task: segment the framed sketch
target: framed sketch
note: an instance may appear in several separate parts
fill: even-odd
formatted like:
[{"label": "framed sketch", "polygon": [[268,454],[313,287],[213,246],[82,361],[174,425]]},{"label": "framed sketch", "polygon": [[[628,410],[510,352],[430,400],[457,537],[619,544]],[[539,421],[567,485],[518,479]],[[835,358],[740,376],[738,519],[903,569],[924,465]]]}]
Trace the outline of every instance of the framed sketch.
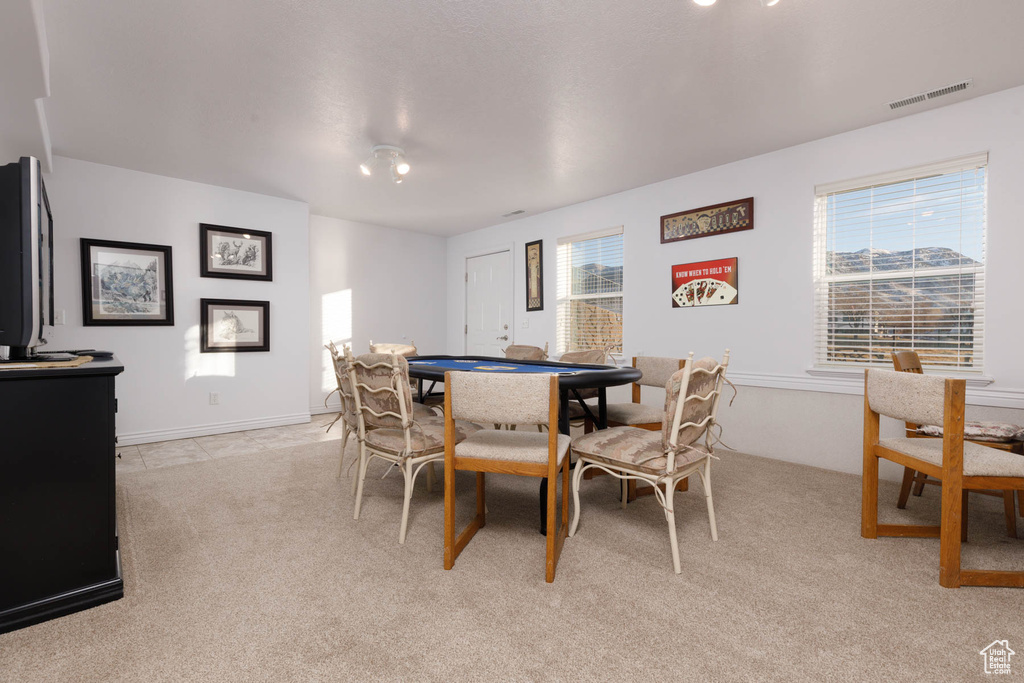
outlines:
[{"label": "framed sketch", "polygon": [[200,336],[200,352],[258,352],[270,350],[270,332],[269,301],[236,300],[224,299],[201,299]]},{"label": "framed sketch", "polygon": [[738,258],[733,258],[722,259],[672,266],[673,308],[711,306],[738,304]]},{"label": "framed sketch", "polygon": [[205,277],[272,281],[272,233],[260,231],[200,223],[200,276]]},{"label": "framed sketch", "polygon": [[526,256],[527,311],[538,311],[543,310],[543,272],[542,239],[525,244]]},{"label": "framed sketch", "polygon": [[753,229],[754,198],[750,197],[743,199],[699,208],[672,214],[661,217],[661,243],[665,243]]},{"label": "framed sketch", "polygon": [[82,238],[80,242],[82,266],[83,322],[85,326],[132,326],[139,325],[170,326],[174,325],[171,246],[166,246]]}]

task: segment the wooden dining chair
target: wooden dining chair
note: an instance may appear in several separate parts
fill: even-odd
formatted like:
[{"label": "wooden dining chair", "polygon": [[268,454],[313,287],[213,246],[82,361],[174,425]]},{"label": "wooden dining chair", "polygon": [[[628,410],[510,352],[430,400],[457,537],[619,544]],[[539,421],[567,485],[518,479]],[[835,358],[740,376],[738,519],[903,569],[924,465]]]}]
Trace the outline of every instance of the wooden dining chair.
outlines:
[{"label": "wooden dining chair", "polygon": [[545,347],[541,348],[536,346],[511,344],[504,349],[505,357],[509,359],[539,361],[547,360],[548,356],[548,343],[545,343]]},{"label": "wooden dining chair", "polygon": [[[632,366],[642,371],[642,377],[632,384],[632,399],[630,403],[616,403],[607,405],[608,427],[629,426],[652,431],[661,431],[663,427],[662,421],[664,414],[661,408],[641,403],[641,390],[642,386],[664,388],[669,378],[676,372],[684,367],[685,359],[647,356],[638,356],[632,358]],[[637,486],[636,481],[629,480],[627,500],[631,502],[638,497],[654,494],[653,488],[646,486]],[[684,478],[678,481],[678,491],[688,491],[688,479]],[[591,476],[604,472],[589,472]]]},{"label": "wooden dining chair", "polygon": [[[964,425],[964,436],[966,440],[979,445],[1024,455],[1024,427],[1005,423],[973,421],[966,421]],[[905,467],[897,504],[898,509],[905,509],[912,489],[915,496],[921,496],[926,484],[940,484],[937,480],[929,479],[926,474]],[[1017,515],[1013,491],[977,491],[975,493],[1003,498],[1007,532],[1008,537],[1016,538],[1017,534],[1016,519]],[[914,351],[905,350],[891,352],[894,369],[898,372],[905,372],[915,374],[923,374],[923,368],[918,354]],[[919,425],[907,421],[905,425],[907,438],[942,438],[942,427],[935,425]],[[1024,516],[1024,502],[1020,513]]]},{"label": "wooden dining chair", "polygon": [[368,462],[371,458],[378,458],[398,467],[404,479],[404,501],[399,533],[399,544],[404,544],[407,531],[410,503],[417,475],[424,466],[428,466],[428,491],[433,487],[433,463],[444,458],[445,440],[460,441],[480,427],[468,423],[456,422],[449,431],[440,417],[414,419],[414,405],[409,387],[408,364],[404,357],[393,354],[365,354],[355,358],[347,348],[345,354],[358,418],[359,466],[353,518],[359,519]]},{"label": "wooden dining chair", "polygon": [[575,509],[569,536],[576,533],[580,515],[579,488],[584,474],[591,469],[599,469],[624,481],[643,481],[649,483],[664,511],[668,524],[674,572],[681,573],[673,500],[676,484],[696,473],[702,482],[708,511],[712,540],[717,542],[717,531],[711,487],[711,461],[714,456],[713,435],[723,382],[729,359],[728,349],[721,362],[709,357],[694,362],[691,355],[684,362],[684,367],[670,375],[665,386],[666,398],[661,431],[657,433],[637,427],[621,426],[584,435],[573,440],[572,452],[577,458],[572,484]]},{"label": "wooden dining chair", "polygon": [[[1024,457],[964,440],[965,381],[910,373],[868,369],[865,373],[865,389],[862,498],[862,537],[872,539],[882,536],[907,537],[936,537],[940,539],[939,584],[953,589],[964,585],[1013,587],[1024,588],[1024,571],[964,570],[961,565],[962,528],[967,522],[966,492],[974,490],[1024,490]],[[942,488],[940,525],[936,526],[878,524],[878,470],[881,457],[939,480]],[[880,439],[880,415],[916,424],[942,425],[942,439],[899,438]]]},{"label": "wooden dining chair", "polygon": [[[449,571],[468,543],[486,524],[485,473],[498,473],[547,478],[546,550],[545,577],[547,582],[553,582],[558,561],[567,532],[569,483],[569,437],[558,432],[559,388],[558,375],[538,373],[508,374],[471,372],[447,372],[445,376],[445,417],[444,568]],[[455,535],[455,472],[460,470],[476,472],[476,514],[472,522]],[[458,420],[485,423],[508,421],[525,425],[547,425],[547,434],[530,431],[481,430],[467,435],[464,441],[448,437],[456,433]],[[557,478],[560,470],[563,477],[561,523],[556,527]]]}]

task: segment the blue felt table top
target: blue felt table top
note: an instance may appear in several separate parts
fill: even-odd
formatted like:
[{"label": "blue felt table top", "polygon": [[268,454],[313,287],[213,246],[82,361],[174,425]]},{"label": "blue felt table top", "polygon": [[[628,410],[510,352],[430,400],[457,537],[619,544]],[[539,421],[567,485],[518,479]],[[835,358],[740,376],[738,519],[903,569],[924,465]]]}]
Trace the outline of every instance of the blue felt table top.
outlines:
[{"label": "blue felt table top", "polygon": [[455,371],[505,372],[514,373],[574,374],[585,370],[594,370],[597,368],[574,368],[558,365],[521,364],[513,362],[487,361],[476,359],[419,360],[414,357],[408,359],[409,365],[428,366]]}]

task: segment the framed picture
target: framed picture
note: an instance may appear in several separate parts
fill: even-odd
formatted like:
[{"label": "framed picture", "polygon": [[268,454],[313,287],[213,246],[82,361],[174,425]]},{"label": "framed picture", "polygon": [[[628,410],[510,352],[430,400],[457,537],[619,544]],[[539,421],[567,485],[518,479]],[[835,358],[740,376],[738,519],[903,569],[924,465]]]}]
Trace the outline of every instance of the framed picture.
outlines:
[{"label": "framed picture", "polygon": [[201,299],[200,336],[200,352],[258,352],[270,350],[270,332],[269,301],[236,300],[224,299]]},{"label": "framed picture", "polygon": [[526,254],[527,311],[538,311],[543,310],[543,272],[542,239],[525,244]]},{"label": "framed picture", "polygon": [[733,258],[722,259],[672,266],[672,288],[673,308],[726,305],[738,303],[738,258]]},{"label": "framed picture", "polygon": [[754,198],[749,198],[708,206],[672,214],[661,217],[661,243],[665,243],[753,229]]},{"label": "framed picture", "polygon": [[200,227],[200,276],[205,277],[272,281],[272,233],[268,232],[229,227],[202,223]]},{"label": "framed picture", "polygon": [[172,326],[174,322],[171,246],[167,246],[81,238],[83,313],[83,324],[87,326],[130,326],[139,325]]}]

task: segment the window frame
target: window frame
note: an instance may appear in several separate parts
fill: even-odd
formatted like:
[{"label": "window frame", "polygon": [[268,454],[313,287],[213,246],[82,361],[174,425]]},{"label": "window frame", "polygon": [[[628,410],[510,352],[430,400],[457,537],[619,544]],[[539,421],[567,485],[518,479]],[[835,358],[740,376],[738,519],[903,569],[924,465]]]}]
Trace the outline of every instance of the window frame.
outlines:
[{"label": "window frame", "polygon": [[[625,272],[625,249],[624,226],[620,225],[599,230],[563,236],[557,239],[556,258],[556,333],[555,345],[557,353],[562,354],[570,351],[562,345],[568,341],[568,335],[563,335],[563,304],[573,301],[581,301],[612,298],[617,296],[620,300],[621,314],[623,318],[623,340],[621,349],[608,351],[608,356],[618,364],[624,356]],[[571,283],[563,283],[563,267],[561,251],[564,246],[569,248],[572,244],[619,235],[622,239],[620,256],[623,262],[621,287],[617,293],[602,292],[590,294],[571,294]]]},{"label": "window frame", "polygon": [[[855,282],[871,283],[898,280],[948,277],[959,275],[971,275],[981,293],[974,296],[980,311],[974,314],[978,330],[976,345],[979,362],[969,367],[942,366],[943,375],[969,378],[972,384],[987,384],[993,380],[985,375],[986,353],[985,314],[986,302],[985,290],[987,275],[988,192],[989,184],[988,153],[984,152],[889,172],[815,186],[812,267],[814,305],[812,321],[812,367],[807,373],[820,376],[862,375],[864,368],[892,368],[891,361],[828,361],[830,312],[832,304],[828,288],[832,283]],[[912,268],[894,271],[828,274],[827,250],[829,241],[828,200],[833,195],[924,179],[941,175],[967,171],[984,168],[985,174],[981,192],[982,210],[980,229],[981,261],[978,265],[963,265],[922,269]],[[911,348],[916,350],[920,334],[915,330]],[[965,234],[961,222],[960,235]],[[886,234],[891,225],[879,234]]]}]

